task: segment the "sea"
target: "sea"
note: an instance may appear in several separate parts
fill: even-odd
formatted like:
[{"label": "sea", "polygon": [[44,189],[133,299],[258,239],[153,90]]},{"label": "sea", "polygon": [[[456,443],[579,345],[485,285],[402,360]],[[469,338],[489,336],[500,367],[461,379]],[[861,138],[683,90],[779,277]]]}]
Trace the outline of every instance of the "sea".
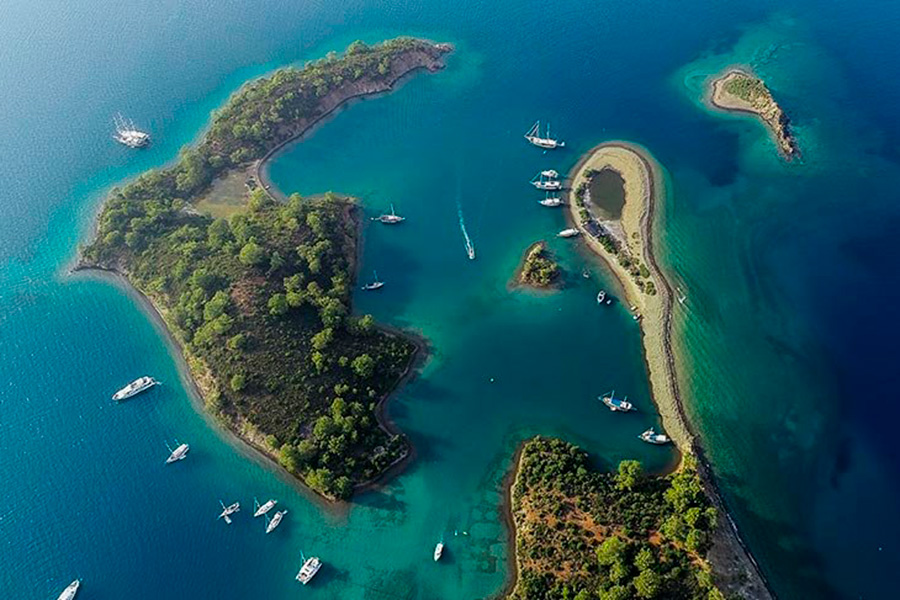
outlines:
[{"label": "sea", "polygon": [[[732,516],[779,599],[896,598],[895,574],[900,566],[900,455],[897,450],[898,392],[900,173],[900,82],[895,42],[900,26],[900,4],[876,1],[618,1],[256,0],[248,2],[98,0],[55,3],[6,0],[0,5],[0,586],[0,596],[18,600],[55,598],[72,579],[83,579],[79,599],[477,599],[501,595],[511,576],[510,531],[503,517],[504,482],[518,445],[535,434],[559,436],[586,449],[600,469],[632,457],[658,473],[678,459],[671,449],[642,445],[637,434],[660,423],[650,397],[638,328],[624,305],[596,306],[598,289],[619,295],[609,274],[575,243],[554,237],[565,225],[561,211],[542,207],[528,181],[541,169],[569,170],[584,151],[603,141],[626,140],[642,145],[666,169],[666,195],[658,255],[687,299],[676,307],[677,346],[688,409]],[[111,277],[68,272],[107,192],[145,171],[164,166],[203,134],[213,111],[247,80],[345,48],[357,38],[371,43],[406,33],[455,44],[444,72],[413,76],[390,95],[353,103],[284,152],[270,165],[273,182],[285,192],[312,195],[330,190],[358,197],[366,217],[394,208],[408,220],[395,228],[367,221],[362,233],[360,279],[376,269],[385,289],[355,296],[355,310],[425,337],[431,349],[417,376],[390,399],[386,413],[412,439],[416,459],[389,481],[343,505],[328,506],[205,417],[175,346],[135,295]],[[713,113],[701,99],[708,77],[734,63],[763,75],[792,120],[803,158],[786,164],[758,121]],[[536,293],[509,285],[523,251],[543,239],[566,270],[562,290]],[[112,117],[119,111],[153,134],[153,146],[134,152],[111,141]],[[567,143],[565,149],[547,153],[526,144],[521,135],[539,118]],[[269,536],[252,513],[254,499],[276,498],[289,514]],[[124,404],[110,401],[112,392],[145,373],[163,385]],[[611,389],[635,402],[638,412],[612,415],[596,398]],[[309,587],[293,581],[304,556],[318,556],[326,565]],[[167,467],[168,445],[190,443],[188,460]],[[232,526],[216,519],[221,503],[241,502]],[[476,248],[476,260],[467,259],[462,223]],[[447,545],[441,562],[431,560],[438,541]]]}]

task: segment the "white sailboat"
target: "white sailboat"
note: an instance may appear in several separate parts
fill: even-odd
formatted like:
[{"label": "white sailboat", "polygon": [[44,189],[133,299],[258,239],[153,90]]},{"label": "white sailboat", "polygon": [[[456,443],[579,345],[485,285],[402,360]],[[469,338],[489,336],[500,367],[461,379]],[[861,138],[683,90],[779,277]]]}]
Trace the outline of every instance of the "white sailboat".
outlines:
[{"label": "white sailboat", "polygon": [[266,534],[271,533],[281,522],[284,516],[289,511],[284,510],[282,511],[276,511],[272,518],[270,519],[266,516],[267,521],[266,530]]},{"label": "white sailboat", "polygon": [[557,196],[552,196],[548,193],[545,199],[539,201],[539,204],[546,207],[559,207],[563,205],[562,199]]},{"label": "white sailboat", "polygon": [[377,272],[373,271],[374,281],[371,282],[362,286],[362,290],[367,291],[371,291],[380,289],[384,286],[384,282],[378,280]]},{"label": "white sailboat", "polygon": [[536,146],[546,149],[552,149],[564,147],[565,143],[551,137],[549,123],[548,123],[545,134],[542,138],[540,130],[540,121],[536,121],[530,130],[524,136],[528,142]]},{"label": "white sailboat", "polygon": [[391,210],[390,214],[383,214],[378,217],[372,219],[380,222],[384,224],[396,224],[404,221],[405,217],[400,216],[395,213],[393,204],[391,204]]},{"label": "white sailboat", "polygon": [[217,518],[222,518],[229,526],[232,522],[230,516],[240,510],[240,503],[236,502],[226,507],[222,501],[220,501],[223,510]]},{"label": "white sailboat", "polygon": [[167,447],[170,451],[170,455],[166,460],[166,464],[170,464],[184,459],[188,453],[190,449],[189,444],[184,443],[173,449],[167,445]]},{"label": "white sailboat", "polygon": [[116,141],[131,148],[141,148],[146,146],[150,143],[150,138],[149,134],[138,129],[130,119],[127,119],[120,114],[114,115],[114,121],[116,132],[113,137]]},{"label": "white sailboat", "polygon": [[557,179],[558,173],[554,170],[543,170],[529,182],[536,188],[543,191],[549,191],[560,190],[563,184]]},{"label": "white sailboat", "polygon": [[255,510],[254,514],[254,518],[264,515],[268,512],[277,504],[277,500],[271,499],[264,504],[260,505],[254,497]]},{"label": "white sailboat", "polygon": [[63,591],[58,597],[58,600],[73,600],[78,592],[80,585],[80,580],[75,580],[66,587]]}]

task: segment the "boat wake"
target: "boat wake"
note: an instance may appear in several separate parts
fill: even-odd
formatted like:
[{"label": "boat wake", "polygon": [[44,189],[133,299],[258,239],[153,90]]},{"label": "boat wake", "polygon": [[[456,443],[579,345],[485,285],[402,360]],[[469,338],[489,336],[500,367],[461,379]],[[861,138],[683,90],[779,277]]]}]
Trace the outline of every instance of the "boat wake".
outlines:
[{"label": "boat wake", "polygon": [[475,260],[475,249],[471,239],[467,232],[465,225],[461,204],[457,201],[458,212],[460,229],[464,237],[466,250],[469,260]]}]

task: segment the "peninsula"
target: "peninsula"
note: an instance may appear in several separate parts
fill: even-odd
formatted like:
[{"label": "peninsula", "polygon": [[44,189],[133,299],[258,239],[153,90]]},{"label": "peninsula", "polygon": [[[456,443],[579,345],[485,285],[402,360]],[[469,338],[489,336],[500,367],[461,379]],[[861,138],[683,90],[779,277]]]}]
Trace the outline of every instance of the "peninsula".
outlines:
[{"label": "peninsula", "polygon": [[774,99],[769,89],[762,80],[741,69],[732,67],[726,70],[724,74],[714,78],[709,88],[709,102],[714,107],[727,112],[745,113],[755,115],[765,124],[773,136],[781,155],[790,160],[799,155],[799,149],[796,140],[790,130],[790,123],[788,117]]},{"label": "peninsula", "polygon": [[199,198],[209,199],[212,182],[249,169],[352,98],[389,91],[403,77],[418,69],[439,70],[450,47],[412,38],[397,38],[372,47],[356,41],[343,55],[333,54],[299,68],[285,68],[242,86],[214,116],[209,130],[196,146],[185,148],[173,166],[147,173],[111,193],[100,213],[95,238],[82,250],[76,269],[101,269],[118,273],[151,302],[183,353],[208,410],[245,441],[277,461],[313,489],[329,498],[346,498],[358,487],[374,480],[409,454],[408,441],[380,420],[380,404],[409,371],[418,346],[408,337],[377,327],[370,316],[352,317],[350,303],[357,259],[359,216],[354,201],[331,194],[307,201],[295,195],[283,202],[257,184],[240,209],[215,219],[197,206]]},{"label": "peninsula", "polygon": [[514,284],[539,289],[549,289],[556,285],[560,278],[560,268],[548,252],[544,241],[540,241],[529,246],[524,255],[513,281]]},{"label": "peninsula", "polygon": [[[643,351],[654,400],[666,432],[682,453],[682,461],[676,471],[695,468],[710,502],[723,509],[714,481],[691,431],[681,397],[672,338],[674,305],[676,294],[656,259],[654,241],[663,208],[664,176],[661,167],[644,148],[624,142],[611,142],[596,146],[583,156],[570,173],[568,215],[588,247],[606,263],[622,287],[625,302],[641,328]],[[749,598],[770,598],[765,583],[732,524],[721,509],[716,525],[711,531],[711,565],[717,583],[725,582],[729,590],[738,589]]]},{"label": "peninsula", "polygon": [[511,509],[516,532],[517,582],[510,595],[511,600],[601,599],[624,600],[635,598],[696,598],[724,600],[725,596],[716,585],[706,556],[719,515],[703,492],[693,460],[687,460],[680,470],[665,477],[644,476],[639,461],[621,461],[616,474],[597,471],[590,463],[585,452],[561,440],[538,437],[526,442],[521,451],[511,494]]}]

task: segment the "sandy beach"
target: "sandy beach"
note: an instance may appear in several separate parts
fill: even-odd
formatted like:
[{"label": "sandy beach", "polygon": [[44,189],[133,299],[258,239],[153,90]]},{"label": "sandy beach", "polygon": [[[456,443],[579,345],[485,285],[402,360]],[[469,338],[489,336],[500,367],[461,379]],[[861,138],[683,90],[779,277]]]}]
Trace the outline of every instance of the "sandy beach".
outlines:
[{"label": "sandy beach", "polygon": [[625,187],[625,199],[620,222],[627,249],[632,256],[641,258],[648,268],[657,293],[652,295],[641,290],[633,277],[605,247],[582,226],[575,194],[570,192],[567,204],[569,221],[583,233],[580,237],[593,252],[601,257],[620,283],[625,295],[625,301],[640,317],[643,351],[653,398],[666,432],[680,451],[697,456],[699,472],[713,503],[720,509],[719,526],[709,557],[718,581],[731,591],[739,591],[743,597],[764,599],[773,598],[755,561],[742,540],[736,526],[729,516],[701,447],[693,433],[685,411],[676,365],[680,363],[672,346],[673,312],[675,294],[655,255],[654,236],[660,226],[665,205],[664,175],[661,167],[646,149],[626,142],[616,141],[598,145],[585,154],[570,172],[569,189],[574,190],[587,181],[587,171],[592,170],[614,169],[623,178]]}]

